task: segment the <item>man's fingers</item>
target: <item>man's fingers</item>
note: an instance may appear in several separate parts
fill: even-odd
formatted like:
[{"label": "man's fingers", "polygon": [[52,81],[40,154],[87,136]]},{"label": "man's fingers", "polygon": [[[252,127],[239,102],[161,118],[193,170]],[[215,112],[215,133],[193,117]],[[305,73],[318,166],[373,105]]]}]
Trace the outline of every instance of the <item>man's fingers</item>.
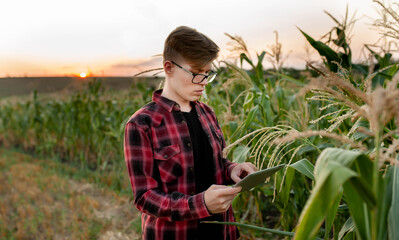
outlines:
[{"label": "man's fingers", "polygon": [[240,193],[241,187],[233,187],[222,185],[212,185],[209,189],[216,192],[217,195],[221,197],[233,195],[231,196],[235,196],[239,191]]},{"label": "man's fingers", "polygon": [[237,183],[237,182],[241,181],[241,178],[239,176],[233,175],[232,174],[231,178],[233,181]]},{"label": "man's fingers", "polygon": [[219,189],[216,191],[219,191],[220,196],[227,196],[231,195],[234,196],[241,191],[241,187],[227,187],[223,189]]},{"label": "man's fingers", "polygon": [[257,169],[253,164],[249,163],[244,165],[243,166],[243,170],[244,170],[249,174],[255,172]]},{"label": "man's fingers", "polygon": [[222,185],[218,185],[214,184],[210,186],[209,189],[218,189],[225,188],[228,186]]},{"label": "man's fingers", "polygon": [[258,169],[254,164],[250,163],[249,165],[254,171],[258,171]]},{"label": "man's fingers", "polygon": [[236,183],[242,180],[242,178],[243,178],[252,173],[257,171],[258,170],[255,165],[254,165],[251,163],[241,163],[234,168],[231,175],[231,179]]},{"label": "man's fingers", "polygon": [[221,185],[212,185],[212,186],[208,188],[209,189],[205,191],[204,196],[205,204],[207,205],[208,209],[211,213],[218,213],[227,211],[227,210],[230,206],[232,201],[236,195],[240,192],[242,188],[240,187],[232,187]]}]

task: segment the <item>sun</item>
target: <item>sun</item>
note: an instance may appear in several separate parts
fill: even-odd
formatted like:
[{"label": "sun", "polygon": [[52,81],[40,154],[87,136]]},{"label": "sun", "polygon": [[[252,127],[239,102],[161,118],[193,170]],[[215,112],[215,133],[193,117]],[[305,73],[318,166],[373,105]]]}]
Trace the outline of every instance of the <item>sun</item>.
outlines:
[{"label": "sun", "polygon": [[86,78],[87,77],[87,73],[86,72],[82,72],[79,74],[80,78]]}]

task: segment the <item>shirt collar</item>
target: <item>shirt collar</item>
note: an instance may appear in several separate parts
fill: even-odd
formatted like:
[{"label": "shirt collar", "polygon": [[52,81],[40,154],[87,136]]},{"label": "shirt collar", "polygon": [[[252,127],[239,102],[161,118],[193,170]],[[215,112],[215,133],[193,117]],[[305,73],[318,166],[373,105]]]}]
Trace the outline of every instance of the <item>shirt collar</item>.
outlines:
[{"label": "shirt collar", "polygon": [[[163,89],[159,89],[153,92],[152,101],[159,105],[160,106],[165,109],[169,112],[174,111],[180,111],[180,105],[174,101],[162,96],[161,96]],[[193,108],[196,104],[196,102],[190,102],[193,104]]]}]

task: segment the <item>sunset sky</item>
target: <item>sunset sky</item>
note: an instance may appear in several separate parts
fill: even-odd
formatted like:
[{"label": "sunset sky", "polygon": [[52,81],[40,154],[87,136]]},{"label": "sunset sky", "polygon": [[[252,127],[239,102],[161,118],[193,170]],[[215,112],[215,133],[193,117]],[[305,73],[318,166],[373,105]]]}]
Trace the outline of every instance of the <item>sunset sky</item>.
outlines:
[{"label": "sunset sky", "polygon": [[[355,61],[362,59],[361,50],[364,43],[373,44],[380,36],[377,30],[372,29],[371,25],[377,16],[378,5],[370,0],[282,0],[278,1],[264,0],[252,0],[244,1],[234,0],[170,1],[152,0],[117,0],[113,1],[95,0],[0,0],[1,13],[0,18],[0,77],[13,76],[46,76],[78,74],[82,72],[90,72],[96,75],[130,76],[153,67],[161,67],[161,58],[152,56],[162,53],[163,43],[168,33],[178,26],[185,25],[193,27],[212,38],[222,49],[220,59],[229,60],[228,43],[229,39],[224,33],[242,36],[253,53],[267,50],[274,42],[275,36],[273,31],[278,31],[280,40],[283,45],[283,52],[289,55],[285,63],[286,67],[304,68],[305,40],[296,27],[300,28],[310,35],[317,39],[329,31],[335,23],[322,10],[326,10],[340,20],[344,17],[346,7],[348,3],[350,17],[356,12],[357,22],[354,27],[351,45]],[[265,61],[266,68],[271,66]],[[316,54],[311,57],[317,60]]]}]

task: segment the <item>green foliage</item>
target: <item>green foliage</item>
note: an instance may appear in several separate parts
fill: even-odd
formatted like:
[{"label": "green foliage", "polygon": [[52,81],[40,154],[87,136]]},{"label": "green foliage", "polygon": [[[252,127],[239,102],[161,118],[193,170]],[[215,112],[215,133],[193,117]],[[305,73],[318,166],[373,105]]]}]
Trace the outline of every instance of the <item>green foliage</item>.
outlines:
[{"label": "green foliage", "polygon": [[345,59],[341,58],[340,55],[333,50],[327,45],[320,41],[315,40],[300,29],[299,29],[301,32],[305,37],[310,44],[318,51],[320,55],[326,58],[326,62],[324,62],[326,66],[328,66],[329,70],[334,72],[338,72],[338,67],[337,63],[345,63],[345,67],[349,67],[349,62],[348,55],[344,55]]},{"label": "green foliage", "polygon": [[267,228],[255,226],[253,225],[239,223],[231,222],[226,222],[208,221],[204,221],[201,223],[214,224],[220,224],[231,225],[246,228],[253,229],[259,231],[268,232],[284,236],[288,236],[290,237],[294,236],[294,233],[290,232],[281,231]]},{"label": "green foliage", "polygon": [[[352,61],[352,52],[349,45],[348,33],[356,20],[348,20],[348,8],[347,6],[345,18],[342,23],[325,10],[325,12],[336,24],[338,26],[333,27],[331,31],[327,34],[328,38],[327,42],[325,43],[315,40],[307,34],[298,28],[305,37],[310,44],[318,51],[320,55],[324,57],[323,61],[330,71],[334,72],[338,72],[340,66],[346,69],[351,69],[353,64]],[[333,46],[339,50],[335,51],[326,44],[332,43]],[[335,32],[335,39],[332,37]]]},{"label": "green foliage", "polygon": [[[329,148],[323,151],[318,158],[315,168],[315,185],[304,209],[301,214],[299,222],[299,226],[296,231],[296,239],[311,239],[315,237],[328,209],[333,209],[332,216],[334,216],[338,206],[334,207],[334,202],[340,201],[342,188],[348,181],[348,187],[355,192],[348,192],[349,196],[345,196],[347,200],[351,199],[354,202],[348,202],[350,210],[359,207],[363,208],[367,202],[370,208],[374,207],[376,202],[375,197],[372,192],[371,183],[371,174],[361,174],[354,170],[351,166],[365,166],[360,170],[368,170],[372,168],[365,165],[367,164],[372,165],[371,161],[366,157],[358,152],[349,151],[340,149]],[[363,216],[361,210],[356,216],[363,220],[367,219],[369,215]],[[359,222],[355,225],[363,227],[364,222]],[[360,195],[364,195],[362,199],[355,198]],[[346,188],[344,193],[347,193]],[[363,192],[364,189],[368,192]],[[359,231],[363,233],[366,231]]]},{"label": "green foliage", "polygon": [[[253,190],[252,195],[239,197],[235,204],[241,223],[263,224],[270,228],[296,232],[295,238],[308,240],[310,236],[328,239],[389,239],[386,229],[389,223],[388,211],[392,204],[390,189],[389,162],[378,166],[380,146],[390,149],[397,145],[385,138],[389,135],[399,138],[396,132],[397,115],[394,110],[385,109],[388,103],[379,101],[390,94],[388,89],[396,89],[397,85],[393,78],[399,68],[388,53],[384,57],[374,56],[380,64],[373,68],[352,63],[351,52],[345,32],[352,23],[347,21],[347,16],[342,24],[330,15],[338,26],[331,31],[327,43],[317,41],[301,31],[314,48],[319,52],[330,72],[320,72],[323,77],[308,84],[283,73],[259,72],[264,53],[256,54],[258,62],[254,63],[247,52],[240,53],[241,67],[228,63],[221,76],[223,95],[230,101],[219,101],[213,105],[220,115],[227,112],[228,122],[223,125],[223,129],[227,134],[231,143],[225,151],[226,155],[239,162],[246,158],[261,168],[269,167],[283,163],[290,164],[285,172],[276,174],[272,183]],[[305,97],[299,94],[298,88],[288,87],[287,82],[293,86],[305,86],[308,92]],[[376,131],[378,125],[382,125],[384,138],[380,140]],[[280,220],[273,222],[267,221],[266,214]],[[392,119],[379,119],[385,111]],[[242,67],[244,61],[252,68],[244,71]],[[279,210],[277,217],[271,206]],[[333,33],[337,34],[335,40],[331,37]],[[324,160],[326,152],[331,156]],[[273,191],[273,199],[267,196]],[[333,154],[328,148],[335,147]],[[329,46],[331,42],[338,51]],[[339,151],[347,151],[340,156]],[[391,101],[398,101],[394,96]],[[266,197],[259,197],[263,193]],[[296,169],[300,174],[295,174]]]},{"label": "green foliage", "polygon": [[53,100],[42,102],[38,100],[37,92],[33,91],[32,99],[23,103],[19,102],[13,105],[0,105],[0,141],[7,146],[20,147],[27,151],[43,156],[57,157],[63,161],[73,163],[92,170],[108,172],[108,176],[98,180],[120,192],[127,185],[125,176],[116,172],[124,172],[123,160],[123,135],[124,125],[128,118],[141,106],[150,101],[153,89],[141,83],[137,84],[128,96],[118,97],[105,92],[101,80],[94,79],[87,88],[70,96],[65,101]]},{"label": "green foliage", "polygon": [[313,175],[314,170],[314,166],[306,159],[303,159],[289,166],[290,167],[294,168],[294,169],[303,174],[312,180],[316,180],[314,178],[314,173]]},{"label": "green foliage", "polygon": [[[381,203],[384,207],[382,209],[380,216],[381,221],[380,224],[381,229],[384,229],[385,223],[383,220],[385,216],[384,214],[389,206],[389,200],[392,204],[388,211],[388,229],[389,239],[399,239],[399,230],[397,227],[399,223],[399,204],[397,200],[399,197],[399,188],[398,190],[399,182],[399,166],[390,166],[388,170],[389,174],[392,179],[386,180],[388,182],[384,185],[386,186],[386,190],[388,194],[384,195],[388,197],[388,199],[384,198],[382,199]],[[385,232],[381,231],[380,236],[384,236]],[[393,195],[391,199],[389,199],[389,194]],[[379,239],[383,239],[385,237],[379,237]]]}]

